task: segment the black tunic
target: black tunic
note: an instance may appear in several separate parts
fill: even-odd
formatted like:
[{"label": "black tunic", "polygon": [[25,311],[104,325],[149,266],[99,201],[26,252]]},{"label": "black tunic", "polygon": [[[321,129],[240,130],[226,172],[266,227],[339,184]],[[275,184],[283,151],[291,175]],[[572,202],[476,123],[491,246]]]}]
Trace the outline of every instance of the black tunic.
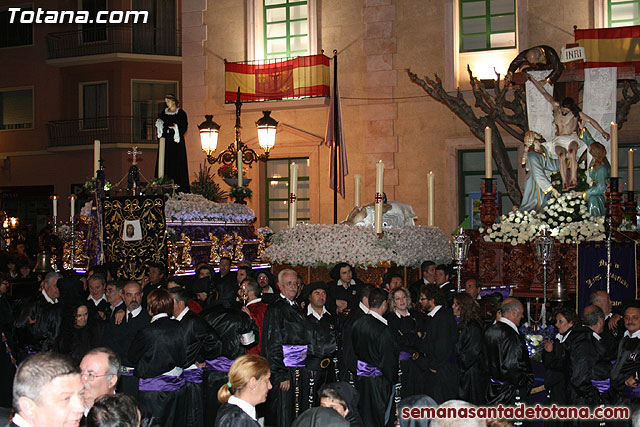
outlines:
[{"label": "black tunic", "polygon": [[[610,381],[612,366],[613,366],[601,338],[599,340],[592,332],[591,341],[597,355],[597,358],[594,362],[594,364],[591,368],[591,379],[597,381],[608,380]],[[616,403],[611,401],[609,390],[599,393],[598,400],[594,402],[589,402],[587,403],[595,405],[603,403]]]},{"label": "black tunic", "polygon": [[621,395],[626,387],[625,382],[628,378],[640,373],[640,338],[624,337],[620,342],[616,362],[611,371],[611,391],[613,395],[618,396],[618,403],[623,403],[631,401],[637,401],[637,398],[631,398]]},{"label": "black tunic", "polygon": [[[353,326],[352,339],[355,355],[357,359],[377,368],[381,371],[382,375],[373,377],[357,376],[356,387],[360,395],[358,407],[364,424],[369,427],[385,427],[385,414],[392,400],[398,372],[398,351],[396,347],[391,329],[379,320],[369,314],[358,319]],[[393,408],[390,413],[393,414]]]},{"label": "black tunic", "polygon": [[456,345],[456,358],[458,369],[459,384],[458,393],[460,399],[477,405],[485,404],[487,384],[488,380],[483,360],[483,330],[481,324],[475,320],[471,320],[467,325],[460,329],[460,333]]},{"label": "black tunic", "polygon": [[[556,379],[552,384],[548,384],[551,389],[551,403],[579,406],[598,401],[598,392],[591,382],[592,369],[598,358],[596,349],[592,342],[592,330],[579,326],[574,326],[565,333],[566,337],[562,343],[556,338],[554,342],[553,352],[544,351],[543,358],[545,369]],[[545,386],[547,386],[547,379],[545,374]]]},{"label": "black tunic", "polygon": [[[174,113],[169,113],[165,107],[160,113],[158,118],[164,121],[163,130],[163,136],[165,139],[165,176],[172,178],[175,184],[180,185],[179,192],[189,192],[189,178],[187,162],[186,147],[184,136],[187,131],[188,125],[188,121],[186,113],[180,108]],[[177,144],[174,139],[174,130],[169,127],[177,123],[179,132],[179,141]]]},{"label": "black tunic", "polygon": [[304,390],[303,400],[309,402],[308,407],[313,406],[318,406],[319,400],[317,397],[317,392],[324,384],[336,381],[334,358],[336,356],[337,338],[337,329],[335,316],[327,312],[323,314],[319,321],[312,313],[306,316],[307,327],[310,334],[310,344],[308,352],[306,366],[308,375],[310,379],[308,385]]},{"label": "black tunic", "polygon": [[353,385],[355,383],[357,359],[353,348],[352,335],[353,326],[357,320],[366,315],[366,314],[358,305],[352,310],[346,318],[343,324],[341,333],[342,355],[340,359],[340,369],[341,380],[351,383]]},{"label": "black tunic", "polygon": [[343,300],[347,302],[347,308],[351,310],[357,307],[359,302],[358,295],[360,289],[364,283],[358,279],[352,279],[355,283],[350,285],[347,289],[338,284],[336,280],[328,282],[326,306],[327,310],[335,314],[337,309],[336,300]]},{"label": "black tunic", "polygon": [[[258,327],[250,316],[240,310],[232,308],[225,308],[219,305],[214,306],[202,312],[201,316],[211,327],[219,338],[221,343],[221,349],[219,355],[227,358],[233,360],[246,353],[246,348],[241,341],[241,336],[253,332],[254,336],[258,339],[259,335]],[[220,404],[217,398],[217,393],[220,387],[228,381],[228,373],[207,369],[204,373],[205,405],[205,426],[213,426]],[[250,345],[255,345],[257,342]]]},{"label": "black tunic", "polygon": [[[264,318],[261,341],[261,353],[267,360],[271,368],[271,380],[273,387],[270,393],[271,409],[277,420],[277,427],[289,427],[295,416],[295,394],[296,384],[300,391],[303,384],[306,384],[306,369],[286,367],[283,358],[283,345],[310,345],[309,333],[306,327],[304,318],[297,305],[293,305],[287,300],[280,297],[267,308]],[[290,386],[288,391],[281,390],[280,383],[290,380]],[[303,402],[299,401],[299,409],[303,409]]]},{"label": "black tunic", "polygon": [[440,404],[451,399],[455,399],[458,393],[458,368],[456,364],[455,347],[458,337],[457,324],[450,308],[442,307],[432,316],[425,316],[426,324],[426,337],[422,344],[423,351],[427,356],[425,365],[427,394]]},{"label": "black tunic", "polygon": [[420,368],[418,358],[422,357],[421,348],[421,338],[417,335],[423,324],[423,322],[418,319],[419,313],[411,311],[409,316],[400,317],[394,312],[388,312],[385,316],[388,322],[388,326],[392,330],[394,339],[399,351],[410,354],[412,359],[399,361],[401,374],[400,380],[401,386],[400,393],[402,398],[414,395],[425,394],[424,382],[422,380],[424,373]]},{"label": "black tunic", "polygon": [[261,425],[256,421],[254,420],[238,406],[233,404],[225,403],[221,405],[215,420],[215,427],[258,427]]},{"label": "black tunic", "polygon": [[484,351],[488,374],[490,379],[487,390],[487,405],[505,404],[512,405],[516,402],[516,396],[520,396],[523,401],[529,394],[533,384],[533,371],[527,348],[522,336],[510,326],[503,322],[497,322],[485,330],[484,341]]},{"label": "black tunic", "polygon": [[[184,331],[180,323],[176,320],[165,317],[161,317],[138,331],[129,347],[129,358],[135,368],[135,374],[138,378],[145,379],[157,377],[175,368],[184,366],[186,361],[186,353],[183,339]],[[141,406],[149,410],[160,423],[165,426],[176,426],[185,424],[185,416],[184,407],[180,405],[184,393],[182,389],[175,391],[138,391],[138,401]]]}]

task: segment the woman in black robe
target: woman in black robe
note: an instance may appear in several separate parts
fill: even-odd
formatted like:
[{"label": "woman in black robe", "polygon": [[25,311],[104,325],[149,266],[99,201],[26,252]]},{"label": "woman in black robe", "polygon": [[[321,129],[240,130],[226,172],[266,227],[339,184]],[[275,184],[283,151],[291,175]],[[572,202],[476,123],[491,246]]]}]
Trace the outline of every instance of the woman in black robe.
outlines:
[{"label": "woman in black robe", "polygon": [[455,295],[452,308],[455,316],[459,318],[458,325],[459,334],[455,348],[456,358],[459,374],[459,381],[458,392],[460,399],[478,405],[485,404],[485,394],[487,386],[488,377],[483,365],[483,329],[478,307],[472,297],[466,293],[460,293]]},{"label": "woman in black robe", "polygon": [[425,332],[419,330],[419,324],[423,324],[417,317],[419,314],[409,309],[411,298],[410,292],[405,288],[398,288],[391,291],[388,298],[388,311],[385,317],[387,319],[389,328],[392,330],[395,341],[399,349],[400,385],[400,394],[401,398],[424,393],[421,379],[425,373],[419,368],[418,361],[421,355],[419,351],[419,344]]},{"label": "woman in black robe", "polygon": [[180,186],[179,192],[190,192],[188,168],[187,163],[186,146],[184,136],[188,127],[188,121],[186,113],[178,107],[178,101],[174,94],[167,94],[165,97],[166,108],[161,111],[156,122],[156,127],[158,131],[158,138],[165,137],[164,174]]},{"label": "woman in black robe", "polygon": [[100,345],[101,336],[97,331],[97,327],[90,318],[88,305],[85,303],[80,303],[75,306],[73,313],[74,313],[73,326],[70,330],[65,332],[61,341],[61,352],[71,357],[75,363],[79,364],[86,352]]},{"label": "woman in black robe", "polygon": [[257,421],[255,406],[266,401],[268,391],[272,388],[270,380],[270,370],[268,362],[262,356],[250,354],[238,357],[233,363],[229,371],[229,381],[220,387],[217,397],[222,405],[218,411],[215,424],[216,427],[256,427],[260,425]]}]

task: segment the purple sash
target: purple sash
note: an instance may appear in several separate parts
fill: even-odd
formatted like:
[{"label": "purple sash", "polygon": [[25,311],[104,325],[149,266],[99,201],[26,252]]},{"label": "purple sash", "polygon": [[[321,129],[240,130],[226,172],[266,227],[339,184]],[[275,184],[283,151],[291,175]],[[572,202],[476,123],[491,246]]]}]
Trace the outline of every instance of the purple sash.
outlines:
[{"label": "purple sash", "polygon": [[234,360],[222,356],[212,360],[206,360],[205,365],[206,369],[218,371],[223,372],[229,372],[230,368],[234,361]]},{"label": "purple sash", "polygon": [[607,392],[610,388],[610,380],[608,377],[607,379],[601,380],[591,380],[592,385],[596,387],[598,389],[599,393],[603,393]]},{"label": "purple sash", "polygon": [[495,378],[492,378],[490,379],[491,383],[492,383],[504,386],[506,383],[502,381],[494,379]]},{"label": "purple sash", "polygon": [[305,367],[305,364],[307,356],[307,345],[282,345],[283,353],[283,362],[285,367]]},{"label": "purple sash", "polygon": [[636,399],[640,398],[640,387],[633,388],[626,386],[625,387],[622,394],[622,396],[627,398]]},{"label": "purple sash", "polygon": [[156,377],[150,378],[140,378],[139,383],[139,391],[176,391],[181,389],[185,385],[185,380],[183,376],[160,375]]},{"label": "purple sash", "polygon": [[412,354],[408,352],[402,351],[400,351],[399,354],[399,361],[408,361],[412,360]]},{"label": "purple sash", "polygon": [[382,372],[380,369],[361,360],[357,360],[357,370],[356,372],[357,376],[373,378],[374,377],[382,376]]},{"label": "purple sash", "polygon": [[183,375],[186,382],[193,383],[202,383],[203,381],[203,369],[196,368],[194,369],[188,369],[183,371]]}]

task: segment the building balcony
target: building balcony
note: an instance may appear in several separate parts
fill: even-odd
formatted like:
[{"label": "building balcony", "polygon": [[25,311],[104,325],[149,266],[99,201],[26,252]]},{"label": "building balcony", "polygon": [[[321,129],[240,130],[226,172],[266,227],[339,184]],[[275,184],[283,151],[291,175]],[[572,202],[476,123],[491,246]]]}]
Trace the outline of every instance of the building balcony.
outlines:
[{"label": "building balcony", "polygon": [[142,59],[139,55],[169,57],[181,57],[181,40],[179,31],[169,31],[141,25],[105,25],[100,27],[86,28],[81,30],[51,33],[46,36],[48,63],[57,64],[63,64],[74,58],[83,58],[84,62],[95,62],[100,58],[121,58]]},{"label": "building balcony", "polygon": [[71,149],[82,146],[92,145],[94,140],[98,139],[104,144],[155,144],[155,132],[154,119],[128,116],[110,116],[104,117],[53,121],[47,122],[48,144],[49,149],[64,148]]}]

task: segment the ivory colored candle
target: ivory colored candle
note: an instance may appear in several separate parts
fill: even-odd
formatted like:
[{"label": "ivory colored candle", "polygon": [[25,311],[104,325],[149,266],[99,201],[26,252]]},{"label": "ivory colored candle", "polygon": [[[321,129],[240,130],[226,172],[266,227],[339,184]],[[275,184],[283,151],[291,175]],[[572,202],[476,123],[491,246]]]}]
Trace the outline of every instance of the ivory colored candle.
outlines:
[{"label": "ivory colored candle", "polygon": [[428,175],[428,226],[434,226],[434,206],[435,178],[434,174],[431,170]]},{"label": "ivory colored candle", "polygon": [[618,178],[618,124],[613,122],[612,121],[610,129],[611,153],[611,177]]},{"label": "ivory colored candle", "polygon": [[376,164],[376,189],[375,212],[375,230],[378,234],[382,233],[383,196],[384,190],[384,165],[381,160]]},{"label": "ivory colored candle", "polygon": [[298,165],[295,163],[291,163],[290,168],[290,179],[291,185],[289,203],[289,227],[291,228],[295,227],[297,220],[297,198],[298,176]]},{"label": "ivory colored candle", "polygon": [[493,165],[492,156],[492,130],[488,125],[485,129],[485,178],[492,178]]},{"label": "ivory colored candle", "polygon": [[100,140],[94,140],[94,178],[97,177],[97,172],[100,168]]}]

